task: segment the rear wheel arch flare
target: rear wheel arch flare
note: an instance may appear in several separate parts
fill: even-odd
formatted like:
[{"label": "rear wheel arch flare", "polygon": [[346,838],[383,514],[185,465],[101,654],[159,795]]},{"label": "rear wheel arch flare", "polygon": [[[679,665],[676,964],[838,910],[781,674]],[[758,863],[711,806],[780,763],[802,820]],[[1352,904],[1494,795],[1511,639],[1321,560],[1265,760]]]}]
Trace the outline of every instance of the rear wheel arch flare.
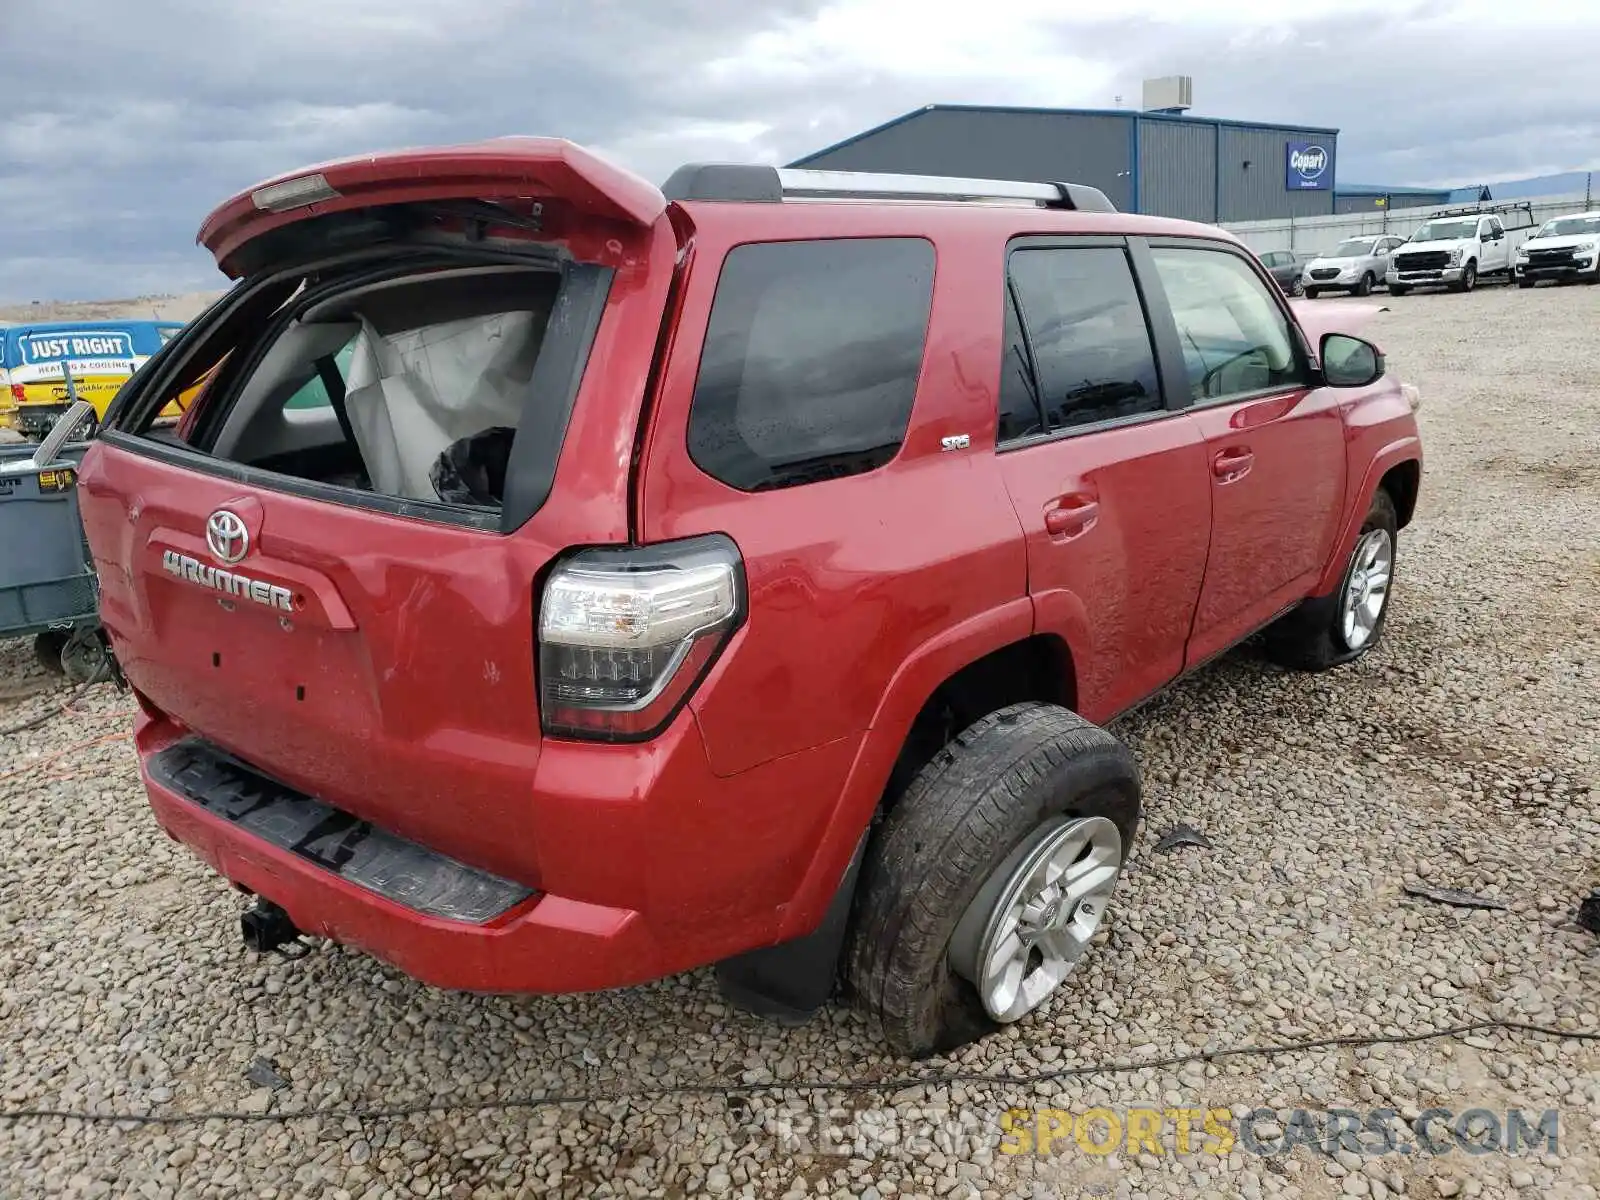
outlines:
[{"label": "rear wheel arch flare", "polygon": [[924,700],[904,738],[879,805],[879,814],[886,813],[913,777],[961,731],[990,713],[1024,701],[1046,701],[1074,711],[1077,697],[1076,674],[1071,648],[1063,637],[1051,634],[1036,634],[988,651],[962,666],[936,685]]}]

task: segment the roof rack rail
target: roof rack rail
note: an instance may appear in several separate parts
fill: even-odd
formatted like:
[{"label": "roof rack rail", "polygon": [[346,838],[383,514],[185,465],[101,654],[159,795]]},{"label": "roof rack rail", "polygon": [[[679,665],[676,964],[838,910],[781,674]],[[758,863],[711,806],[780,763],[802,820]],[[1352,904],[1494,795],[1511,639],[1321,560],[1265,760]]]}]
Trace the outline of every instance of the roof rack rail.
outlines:
[{"label": "roof rack rail", "polygon": [[1516,201],[1518,202],[1481,203],[1434,212],[1429,219],[1520,211],[1531,212],[1532,206],[1531,201]]},{"label": "roof rack rail", "polygon": [[1117,211],[1102,191],[1086,185],[1064,182],[1052,183],[785,168],[756,164],[726,164],[704,163],[681,166],[661,188],[668,201],[708,201],[776,203],[792,199],[864,199],[942,202],[1020,202],[1075,211],[1113,213]]}]

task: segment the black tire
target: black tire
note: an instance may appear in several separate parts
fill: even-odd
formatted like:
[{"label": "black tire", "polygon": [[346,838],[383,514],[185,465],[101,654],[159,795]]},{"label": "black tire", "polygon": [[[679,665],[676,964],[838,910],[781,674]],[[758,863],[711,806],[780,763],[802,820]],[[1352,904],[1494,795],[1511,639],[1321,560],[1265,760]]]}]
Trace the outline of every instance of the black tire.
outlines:
[{"label": "black tire", "polygon": [[1043,822],[1062,815],[1107,817],[1122,837],[1124,863],[1140,813],[1140,780],[1132,754],[1114,737],[1062,707],[1035,702],[1010,706],[984,717],[961,733],[916,775],[875,835],[864,862],[845,978],[856,1005],[875,1018],[894,1051],[914,1058],[947,1051],[982,1037],[999,1027],[985,1011],[975,988],[952,969],[948,952],[957,924],[986,881]]},{"label": "black tire", "polygon": [[1296,277],[1291,283],[1288,290],[1290,295],[1297,297],[1303,295],[1305,289],[1302,277]]},{"label": "black tire", "polygon": [[1454,290],[1463,293],[1470,293],[1475,289],[1478,278],[1477,263],[1473,260],[1469,260],[1465,266],[1461,280],[1455,285]]},{"label": "black tire", "polygon": [[1362,279],[1358,283],[1353,290],[1353,295],[1360,297],[1366,297],[1371,295],[1374,285],[1374,278],[1370,272],[1363,275]]},{"label": "black tire", "polygon": [[1309,599],[1267,629],[1264,641],[1265,656],[1279,665],[1292,669],[1313,671],[1324,670],[1352,660],[1367,652],[1380,641],[1392,602],[1395,574],[1398,561],[1398,520],[1393,501],[1388,492],[1380,487],[1374,496],[1357,538],[1357,547],[1365,534],[1380,528],[1388,532],[1392,557],[1387,596],[1372,632],[1364,643],[1353,649],[1344,637],[1341,620],[1341,602],[1355,566],[1354,554],[1347,564],[1335,589],[1327,595]]},{"label": "black tire", "polygon": [[1321,293],[1319,289],[1312,287],[1306,287],[1304,290],[1304,297],[1309,300],[1314,300],[1318,298]]},{"label": "black tire", "polygon": [[1534,287],[1536,283],[1535,279],[1523,278],[1517,278],[1517,286],[1522,289],[1530,289]]},{"label": "black tire", "polygon": [[34,652],[38,662],[47,672],[58,675],[65,674],[62,652],[68,642],[71,635],[70,631],[54,630],[46,630],[37,634],[34,640]]},{"label": "black tire", "polygon": [[1393,297],[1405,296],[1411,290],[1408,285],[1396,284],[1390,284],[1388,288],[1389,295]]},{"label": "black tire", "polygon": [[79,627],[67,640],[60,653],[60,660],[63,672],[72,683],[85,684],[103,682],[110,677],[109,647],[96,627]]}]

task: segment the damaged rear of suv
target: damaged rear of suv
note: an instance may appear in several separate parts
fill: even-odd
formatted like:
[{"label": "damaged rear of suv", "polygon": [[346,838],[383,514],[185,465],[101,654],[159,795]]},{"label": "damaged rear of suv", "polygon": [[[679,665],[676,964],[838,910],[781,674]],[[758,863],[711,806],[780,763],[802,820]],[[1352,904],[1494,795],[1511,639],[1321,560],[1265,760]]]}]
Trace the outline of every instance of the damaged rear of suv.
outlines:
[{"label": "damaged rear of suv", "polygon": [[[648,378],[679,251],[659,190],[565,143],[511,139],[472,147],[342,163],[255,189],[214,212],[199,235],[237,285],[154,361],[111,412],[84,484],[85,520],[104,587],[102,616],[142,708],[137,737],[157,817],[229,878],[282,907],[298,929],[364,947],[425,979],[450,987],[498,990],[578,990],[648,978],[683,966],[670,938],[637,918],[651,892],[673,893],[672,873],[638,871],[646,847],[695,840],[707,809],[666,820],[656,790],[699,796],[713,779],[690,723],[621,765],[606,744],[656,734],[742,617],[742,577],[724,538],[683,539],[669,549],[630,549],[630,469]],[[202,381],[204,388],[180,425],[162,424],[159,399]],[[690,959],[716,958],[730,943],[713,930]]]},{"label": "damaged rear of suv", "polygon": [[[1061,984],[1098,931],[1139,821],[1140,780],[1129,752],[1098,726],[1262,627],[1281,662],[1320,669],[1361,655],[1382,635],[1398,531],[1411,517],[1421,465],[1412,410],[1374,345],[1331,331],[1314,344],[1247,250],[1211,227],[1118,214],[1089,187],[687,166],[659,189],[561,140],[511,139],[333,163],[264,184],[217,209],[200,235],[236,286],[124,388],[82,466],[81,507],[100,579],[103,622],[140,705],[135,739],[160,825],[257,900],[244,934],[259,949],[303,933],[355,945],[438,987],[554,993],[621,986],[711,963],[731,999],[784,1019],[813,1013],[842,981],[899,1050],[919,1055],[954,1046],[1034,1010]],[[168,398],[199,388],[178,425],[160,417]]]}]

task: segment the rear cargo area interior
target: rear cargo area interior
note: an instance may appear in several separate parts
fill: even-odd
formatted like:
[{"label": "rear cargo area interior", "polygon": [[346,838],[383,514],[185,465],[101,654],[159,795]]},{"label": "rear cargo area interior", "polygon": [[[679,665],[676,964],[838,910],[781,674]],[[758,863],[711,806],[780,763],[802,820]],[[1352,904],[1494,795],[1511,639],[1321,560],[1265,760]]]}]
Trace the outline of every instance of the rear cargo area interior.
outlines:
[{"label": "rear cargo area interior", "polygon": [[413,500],[491,506],[499,504],[509,446],[529,398],[530,382],[561,280],[554,270],[508,266],[473,266],[360,284],[306,307],[277,335],[238,390],[209,450],[214,456],[284,474]]}]

